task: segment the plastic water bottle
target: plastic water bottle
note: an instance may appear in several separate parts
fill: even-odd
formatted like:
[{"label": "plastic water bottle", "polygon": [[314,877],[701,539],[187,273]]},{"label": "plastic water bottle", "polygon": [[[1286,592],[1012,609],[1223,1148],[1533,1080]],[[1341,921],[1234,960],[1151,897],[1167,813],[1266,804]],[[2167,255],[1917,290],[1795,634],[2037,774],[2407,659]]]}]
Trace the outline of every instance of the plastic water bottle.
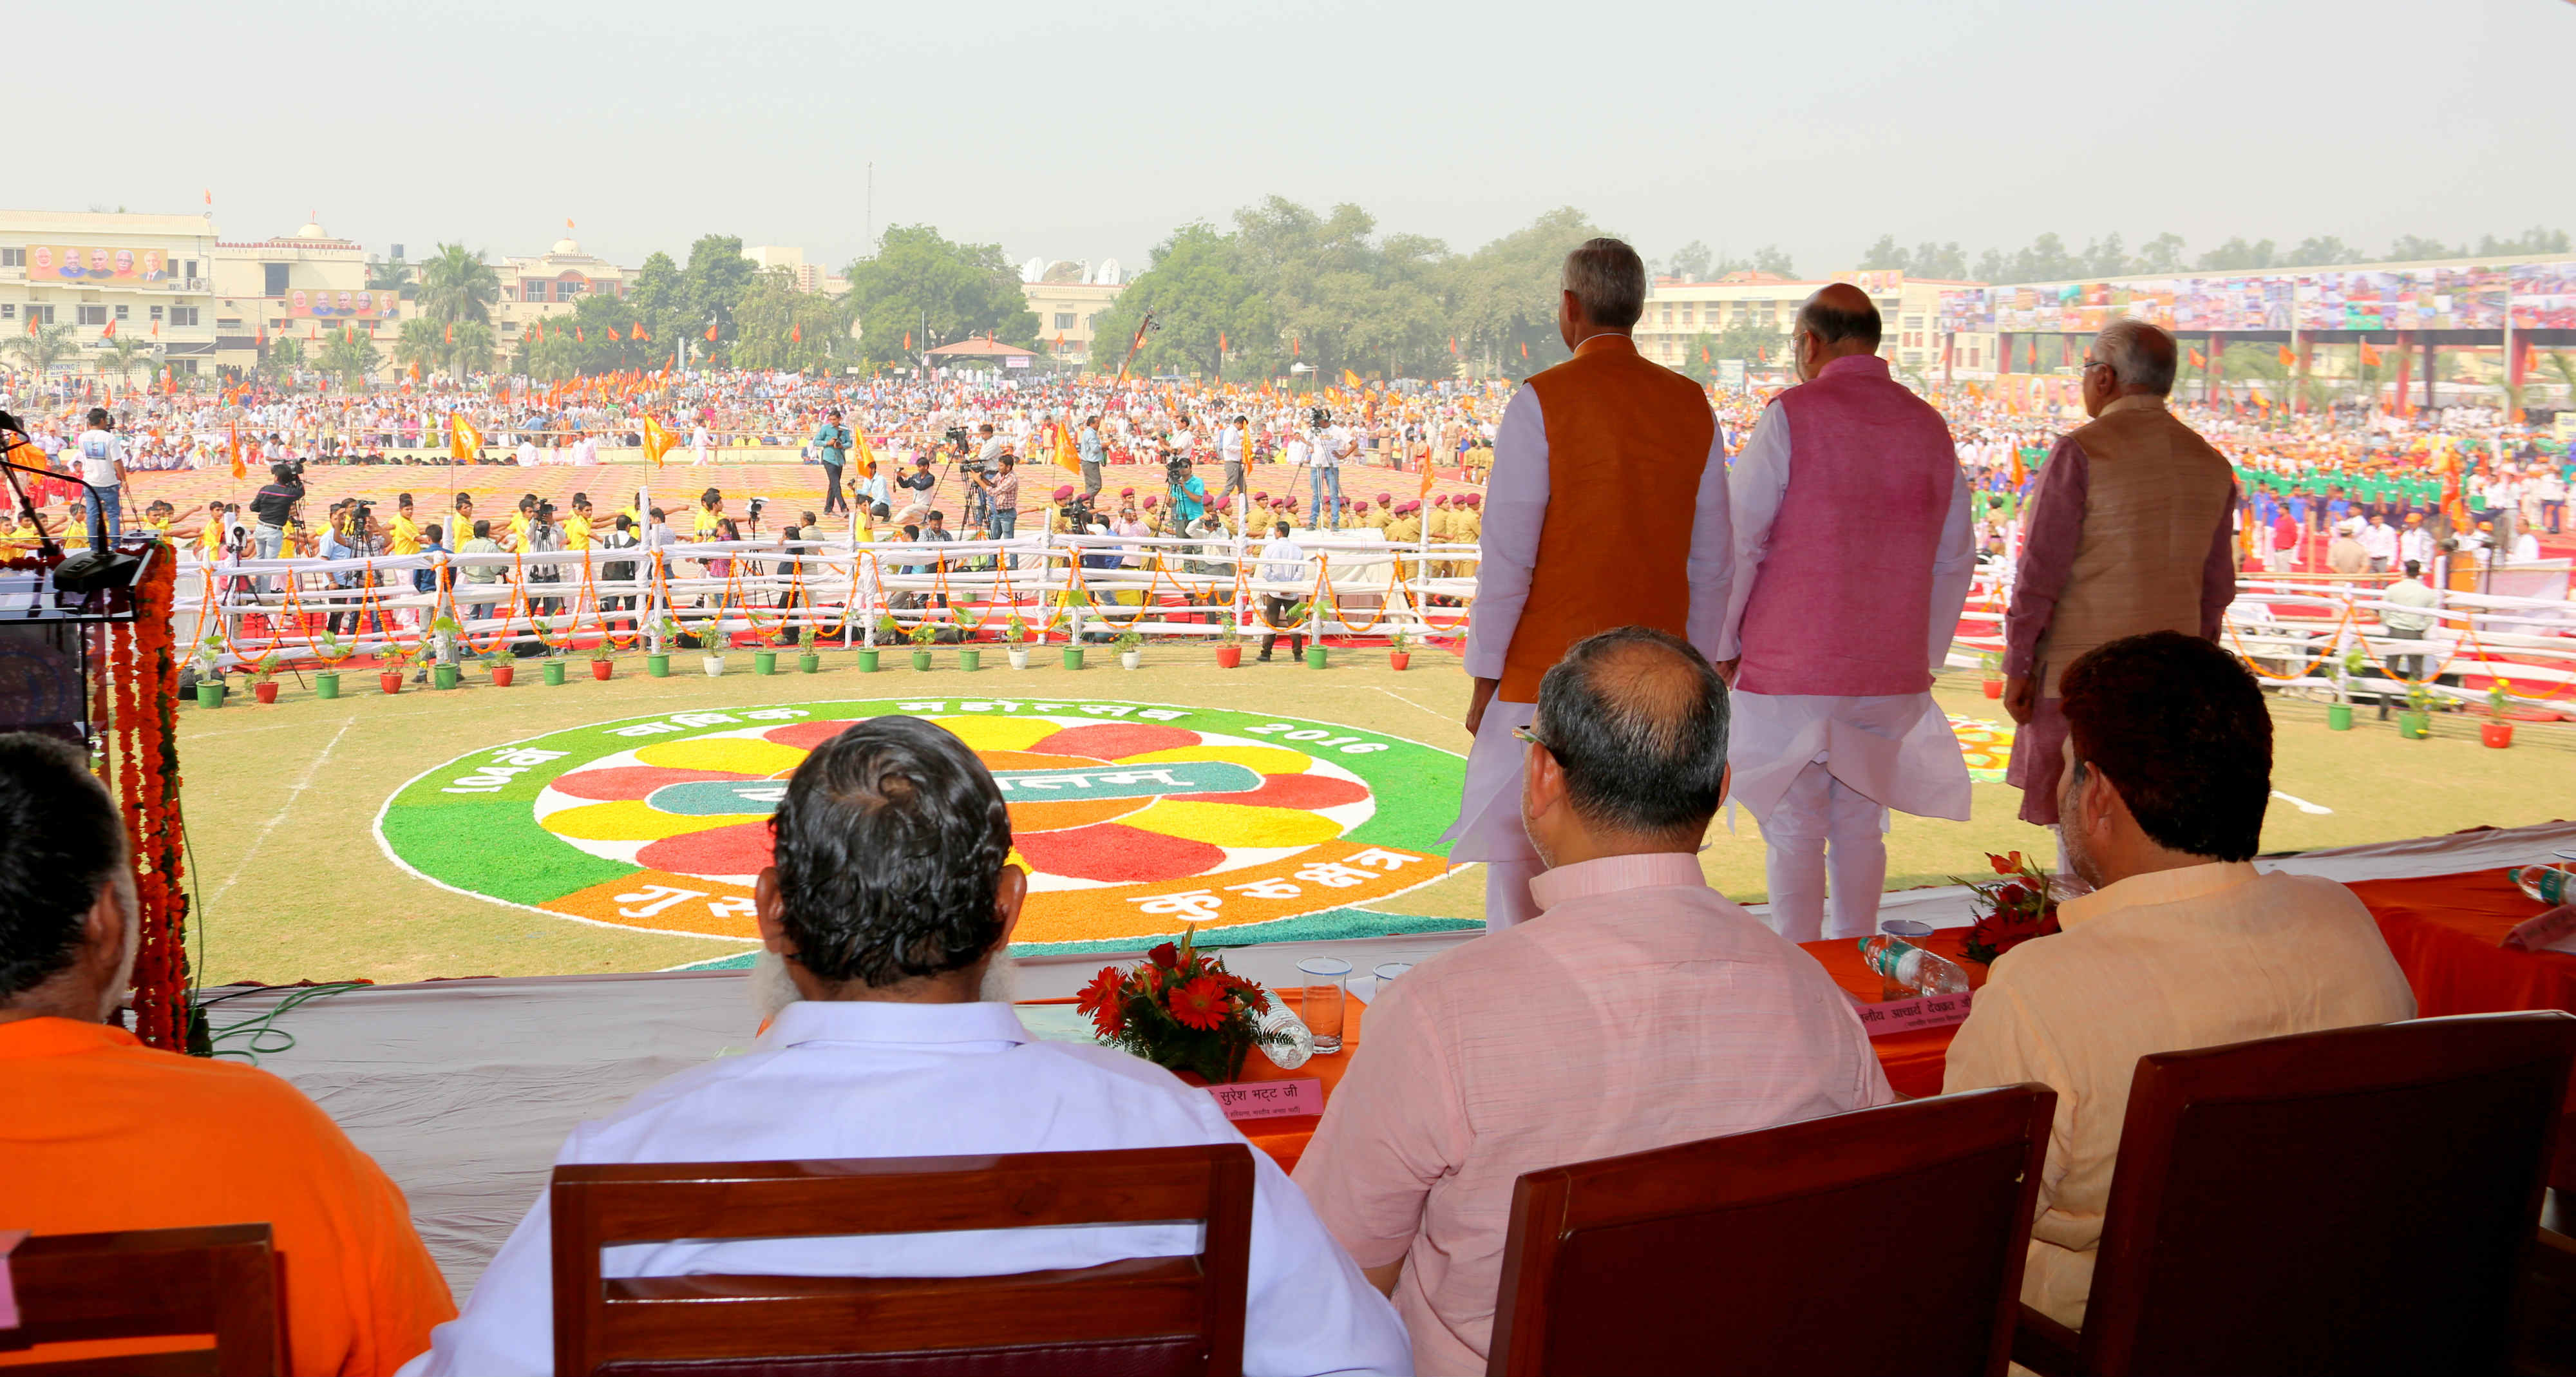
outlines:
[{"label": "plastic water bottle", "polygon": [[1315,1050],[1311,1031],[1298,1015],[1274,998],[1269,1011],[1256,1017],[1257,1046],[1280,1070],[1294,1070],[1311,1059]]},{"label": "plastic water bottle", "polygon": [[2544,866],[2528,866],[2509,869],[2508,878],[2529,897],[2544,904],[2555,906],[2576,901],[2576,885],[2571,884],[2570,872],[2563,868]]},{"label": "plastic water bottle", "polygon": [[1879,973],[1888,986],[1913,994],[1934,995],[1965,993],[1970,987],[1965,972],[1958,964],[1906,941],[1881,933],[1860,939],[1858,945],[1866,966]]}]

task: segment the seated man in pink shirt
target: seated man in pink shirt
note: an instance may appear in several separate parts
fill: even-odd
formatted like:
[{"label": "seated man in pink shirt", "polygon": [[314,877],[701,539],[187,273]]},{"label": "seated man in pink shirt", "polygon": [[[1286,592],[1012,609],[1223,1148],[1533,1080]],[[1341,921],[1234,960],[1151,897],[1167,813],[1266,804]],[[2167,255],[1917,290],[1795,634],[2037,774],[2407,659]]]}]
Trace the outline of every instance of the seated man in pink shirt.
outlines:
[{"label": "seated man in pink shirt", "polygon": [[1545,870],[1529,882],[1539,917],[1457,948],[1386,988],[1371,1009],[1366,1035],[1295,1173],[1327,1228],[1395,1302],[1409,1329],[1417,1372],[1474,1374],[1484,1371],[1514,1181],[1525,1172],[1735,1133],[1885,1103],[1894,1098],[1849,1001],[1814,959],[1706,884],[1695,852],[1726,790],[1727,692],[1700,653],[1670,634],[1629,626],[1579,641],[1542,680],[1528,742],[1520,812]]}]

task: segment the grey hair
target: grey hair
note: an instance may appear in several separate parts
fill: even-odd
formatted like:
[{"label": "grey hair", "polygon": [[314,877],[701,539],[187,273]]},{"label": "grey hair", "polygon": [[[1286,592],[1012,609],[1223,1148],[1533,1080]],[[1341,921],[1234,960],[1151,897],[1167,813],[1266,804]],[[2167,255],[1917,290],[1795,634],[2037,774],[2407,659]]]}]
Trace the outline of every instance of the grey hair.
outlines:
[{"label": "grey hair", "polygon": [[1588,319],[1595,324],[1615,330],[1629,330],[1642,316],[1647,288],[1646,273],[1642,259],[1630,245],[1618,239],[1602,237],[1588,240],[1565,257],[1561,277],[1562,289],[1573,293]]},{"label": "grey hair", "polygon": [[1723,799],[1730,721],[1728,691],[1703,656],[1686,641],[1654,628],[1627,626],[1598,633],[1574,644],[1541,680],[1533,727],[1564,771],[1568,801],[1577,814],[1596,826],[1644,835],[1703,829]]},{"label": "grey hair", "polygon": [[2126,318],[2110,323],[2098,333],[2093,347],[2099,360],[2108,365],[2122,390],[2164,396],[2170,393],[2177,370],[2178,350],[2174,337],[2161,327],[2142,319]]}]

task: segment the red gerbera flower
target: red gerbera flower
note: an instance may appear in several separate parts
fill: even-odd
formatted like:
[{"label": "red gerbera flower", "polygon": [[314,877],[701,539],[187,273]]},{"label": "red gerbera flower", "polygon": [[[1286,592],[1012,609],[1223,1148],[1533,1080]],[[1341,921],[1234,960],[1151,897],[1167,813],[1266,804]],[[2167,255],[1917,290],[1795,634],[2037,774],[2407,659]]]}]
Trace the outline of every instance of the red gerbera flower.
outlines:
[{"label": "red gerbera flower", "polygon": [[1166,942],[1153,947],[1147,954],[1150,962],[1156,967],[1167,970],[1176,968],[1178,961],[1178,951],[1174,944]]},{"label": "red gerbera flower", "polygon": [[1212,977],[1200,977],[1176,988],[1169,997],[1169,1008],[1175,1020],[1184,1026],[1202,1030],[1214,1030],[1222,1025],[1230,1012],[1230,997],[1225,985]]},{"label": "red gerbera flower", "polygon": [[1078,1011],[1091,1017],[1100,1033],[1112,1037],[1123,1027],[1124,977],[1115,967],[1102,969],[1081,993],[1077,1002]]},{"label": "red gerbera flower", "polygon": [[2021,853],[2016,851],[2003,855],[1987,854],[1994,873],[2001,874],[2015,874],[2022,868],[2023,861]]}]

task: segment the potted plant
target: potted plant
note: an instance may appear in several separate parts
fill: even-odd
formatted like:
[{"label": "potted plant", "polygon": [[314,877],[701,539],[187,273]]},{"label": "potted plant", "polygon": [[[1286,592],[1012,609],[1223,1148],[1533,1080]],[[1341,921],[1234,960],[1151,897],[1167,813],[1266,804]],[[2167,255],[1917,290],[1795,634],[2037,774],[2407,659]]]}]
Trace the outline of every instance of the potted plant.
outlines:
[{"label": "potted plant", "polygon": [[497,688],[507,688],[513,683],[515,672],[515,662],[506,652],[497,649],[485,657],[492,685]]},{"label": "potted plant", "polygon": [[1025,621],[1018,613],[1014,612],[1007,619],[1004,636],[1010,666],[1015,670],[1026,670],[1030,652],[1028,646],[1029,630]]},{"label": "potted plant", "polygon": [[2052,877],[2017,851],[2004,855],[1986,854],[1996,878],[1980,883],[1961,880],[1977,896],[1970,903],[1979,916],[1963,940],[1962,953],[1968,960],[1987,965],[2021,942],[2060,932],[2058,908]]},{"label": "potted plant", "polygon": [[775,647],[761,646],[754,650],[754,674],[765,676],[775,674],[777,654]]},{"label": "potted plant", "polygon": [[318,699],[335,700],[339,691],[339,672],[331,666],[338,657],[337,637],[326,629],[315,634],[314,647],[322,665],[315,673],[315,692]]},{"label": "potted plant", "polygon": [[1999,700],[2004,696],[2005,679],[2002,673],[2002,659],[2000,654],[1990,652],[1981,656],[1982,685],[1984,694],[1989,700]]},{"label": "potted plant", "polygon": [[549,686],[561,686],[565,681],[566,673],[564,659],[557,657],[549,657],[541,663],[541,675],[543,683]]},{"label": "potted plant", "polygon": [[[435,661],[431,666],[432,686],[443,690],[457,688],[460,678],[460,668],[451,659]],[[461,634],[461,626],[452,616],[442,613],[430,622],[430,630],[440,637],[440,653],[444,654],[457,635]]]},{"label": "potted plant", "polygon": [[1061,663],[1064,668],[1070,670],[1079,670],[1083,668],[1083,648],[1080,642],[1069,642],[1061,648]]},{"label": "potted plant", "polygon": [[[973,633],[961,628],[959,644],[957,648],[958,668],[963,672],[975,672],[980,670],[981,647],[969,639]],[[978,629],[982,626],[979,620]]]},{"label": "potted plant", "polygon": [[211,632],[198,648],[195,690],[199,707],[218,708],[223,705],[227,689],[220,672],[220,657],[222,653],[222,638],[219,632]]},{"label": "potted plant", "polygon": [[1411,639],[1400,629],[1393,632],[1390,639],[1390,649],[1389,662],[1392,670],[1403,671],[1408,667]]},{"label": "potted plant", "polygon": [[1238,668],[1241,662],[1242,652],[1240,626],[1233,607],[1229,605],[1220,615],[1216,660],[1221,668],[1230,669]]},{"label": "potted plant", "polygon": [[818,672],[820,667],[820,658],[817,649],[818,636],[814,626],[808,625],[801,629],[798,636],[799,656],[799,669],[801,673],[812,674]]},{"label": "potted plant", "polygon": [[2355,644],[2333,660],[2336,701],[2327,706],[2327,726],[2334,731],[2349,731],[2352,725],[2352,709],[2350,701],[2351,682],[2359,676],[2365,663],[2360,646]]},{"label": "potted plant", "polygon": [[652,677],[668,677],[670,672],[669,649],[679,638],[679,629],[675,620],[666,613],[657,619],[656,633],[662,649],[648,652],[646,658],[648,674]]},{"label": "potted plant", "polygon": [[279,689],[274,677],[276,655],[273,651],[256,660],[251,667],[255,702],[263,705],[275,703]]},{"label": "potted plant", "polygon": [[2406,687],[2407,708],[2398,714],[2398,731],[2401,739],[2416,740],[2426,739],[2429,735],[2431,695],[2424,682],[2411,680]]},{"label": "potted plant", "polygon": [[1141,663],[1141,646],[1144,638],[1139,633],[1131,629],[1120,634],[1115,641],[1122,667],[1129,670],[1139,669]]},{"label": "potted plant", "polygon": [[397,642],[390,645],[385,654],[386,668],[380,670],[379,679],[381,690],[388,695],[400,693],[405,681],[410,663],[418,653],[416,647]]},{"label": "potted plant", "polygon": [[1179,944],[1165,943],[1153,947],[1144,963],[1125,970],[1105,966],[1077,1000],[1077,1010],[1091,1019],[1098,1039],[1206,1084],[1237,1080],[1249,1051],[1265,1038],[1255,1020],[1271,1008],[1270,996],[1259,985],[1228,973],[1222,960],[1195,952],[1194,935],[1185,932]]},{"label": "potted plant", "polygon": [[701,663],[703,672],[709,677],[720,677],[724,672],[725,662],[723,653],[724,639],[717,620],[712,617],[694,634],[701,648]]},{"label": "potted plant", "polygon": [[928,671],[932,666],[932,652],[930,647],[935,644],[937,628],[925,618],[910,629],[908,638],[912,645],[911,658],[912,668],[917,671]]},{"label": "potted plant", "polygon": [[612,677],[614,649],[604,634],[602,638],[590,651],[591,673],[595,680],[606,681]]},{"label": "potted plant", "polygon": [[2510,748],[2514,729],[2504,716],[2510,705],[2510,682],[2499,676],[2492,680],[2487,697],[2490,719],[2480,725],[2480,735],[2483,744],[2489,748],[2500,749]]}]

